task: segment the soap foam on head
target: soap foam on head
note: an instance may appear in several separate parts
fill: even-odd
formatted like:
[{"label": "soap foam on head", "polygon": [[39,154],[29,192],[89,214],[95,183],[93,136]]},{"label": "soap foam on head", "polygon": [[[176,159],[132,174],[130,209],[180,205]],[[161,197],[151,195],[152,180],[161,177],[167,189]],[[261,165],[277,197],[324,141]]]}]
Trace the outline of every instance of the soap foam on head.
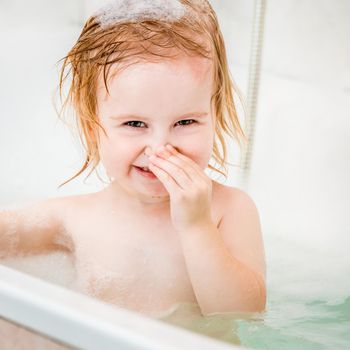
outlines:
[{"label": "soap foam on head", "polygon": [[177,0],[114,0],[109,2],[97,11],[94,15],[103,28],[107,27],[111,25],[123,22],[135,22],[139,20],[154,19],[159,19],[167,21],[174,21],[178,20],[184,16],[188,10],[187,7]]}]

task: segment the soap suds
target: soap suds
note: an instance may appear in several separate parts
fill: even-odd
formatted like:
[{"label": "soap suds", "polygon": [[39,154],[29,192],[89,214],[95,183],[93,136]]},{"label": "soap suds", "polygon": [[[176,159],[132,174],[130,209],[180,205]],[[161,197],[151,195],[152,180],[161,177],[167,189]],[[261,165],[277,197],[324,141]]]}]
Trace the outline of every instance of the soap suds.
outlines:
[{"label": "soap suds", "polygon": [[[154,20],[156,19],[171,22],[176,21],[187,15],[191,15],[191,9],[177,0],[114,0],[109,2],[94,13],[94,14],[103,29],[111,25],[124,22],[136,22],[142,20]],[[202,0],[198,0],[194,2],[201,4],[201,8],[205,9],[204,5],[206,2]]]}]

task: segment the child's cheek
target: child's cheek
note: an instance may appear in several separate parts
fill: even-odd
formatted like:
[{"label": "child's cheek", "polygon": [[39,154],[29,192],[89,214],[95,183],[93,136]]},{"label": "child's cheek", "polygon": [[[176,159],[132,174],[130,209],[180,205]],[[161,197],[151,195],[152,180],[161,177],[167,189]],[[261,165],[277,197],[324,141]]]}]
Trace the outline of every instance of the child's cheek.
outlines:
[{"label": "child's cheek", "polygon": [[130,157],[131,153],[130,147],[128,147],[126,143],[124,143],[120,140],[116,140],[112,138],[107,139],[106,137],[101,137],[100,142],[99,152],[100,160],[107,172],[111,176],[115,176],[117,172],[119,172],[131,161]]},{"label": "child's cheek", "polygon": [[211,157],[213,149],[213,142],[212,137],[210,133],[206,133],[193,138],[188,142],[177,147],[175,146],[178,150],[180,152],[195,162],[203,171],[207,167]]}]

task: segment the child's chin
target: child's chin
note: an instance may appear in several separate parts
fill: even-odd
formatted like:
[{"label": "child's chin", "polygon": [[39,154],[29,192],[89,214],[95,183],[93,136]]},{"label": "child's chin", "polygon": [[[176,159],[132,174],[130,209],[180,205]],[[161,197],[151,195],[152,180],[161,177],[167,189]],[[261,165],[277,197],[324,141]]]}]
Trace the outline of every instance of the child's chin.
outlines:
[{"label": "child's chin", "polygon": [[158,183],[157,185],[153,184],[152,186],[146,186],[146,189],[144,186],[141,192],[146,196],[152,198],[164,198],[169,197],[169,193],[168,192],[162,183]]},{"label": "child's chin", "polygon": [[167,191],[163,185],[163,184],[160,183],[158,186],[153,186],[153,188],[149,188],[145,191],[144,192],[145,195],[148,195],[154,197],[168,197],[169,195],[168,191]]}]

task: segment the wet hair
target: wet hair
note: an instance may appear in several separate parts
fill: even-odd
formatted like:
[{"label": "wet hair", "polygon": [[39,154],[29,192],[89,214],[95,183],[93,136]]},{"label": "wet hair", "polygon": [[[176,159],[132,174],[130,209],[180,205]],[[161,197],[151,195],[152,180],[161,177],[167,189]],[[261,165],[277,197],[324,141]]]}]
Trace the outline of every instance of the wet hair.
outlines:
[{"label": "wet hair", "polygon": [[[109,94],[107,83],[112,66],[125,68],[129,65],[144,61],[158,62],[167,59],[175,59],[181,55],[211,59],[213,70],[213,93],[210,101],[215,114],[215,135],[212,156],[221,169],[218,169],[208,164],[208,168],[227,177],[227,147],[224,136],[224,132],[233,137],[241,147],[241,140],[248,141],[239,121],[234,98],[234,91],[242,102],[245,111],[244,101],[241,92],[236,86],[229,70],[225,45],[216,14],[209,2],[204,0],[114,0],[88,18],[77,41],[67,55],[58,62],[63,61],[58,88],[62,105],[58,115],[63,120],[62,116],[69,105],[73,107],[79,137],[85,150],[85,162],[80,170],[73,176],[59,186],[60,187],[78,176],[90,166],[93,166],[86,178],[95,170],[100,161],[98,149],[99,128],[106,133],[99,121],[97,109],[97,92],[98,82],[102,74],[105,87]],[[70,77],[68,95],[63,99],[64,82]],[[174,10],[169,10],[174,3],[178,4]],[[219,144],[221,144],[222,154],[220,153]],[[163,14],[168,10],[167,15]]]}]

